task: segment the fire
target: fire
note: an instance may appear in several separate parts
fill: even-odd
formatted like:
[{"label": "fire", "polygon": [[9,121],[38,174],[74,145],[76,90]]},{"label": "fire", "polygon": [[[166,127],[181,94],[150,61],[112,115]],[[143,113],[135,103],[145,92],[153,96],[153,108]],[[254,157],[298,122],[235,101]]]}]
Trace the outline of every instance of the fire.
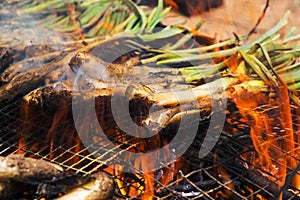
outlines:
[{"label": "fire", "polygon": [[[216,173],[220,175],[222,180],[226,185],[227,189],[223,191],[219,190],[216,194],[217,197],[220,193],[220,195],[227,198],[227,199],[231,199],[232,197],[232,192],[234,188],[234,184],[233,184],[229,174],[227,172],[221,165],[217,165],[215,168]],[[214,155],[214,162],[217,163],[219,162],[216,152]]]},{"label": "fire", "polygon": [[[60,108],[58,109],[54,115],[53,121],[51,126],[46,137],[47,140],[50,141],[50,146],[49,153],[50,151],[49,159],[53,160],[52,159],[54,158],[53,153],[54,149],[54,145],[57,135],[55,133],[55,129],[60,125],[58,124],[62,121],[66,121],[67,120],[67,116],[65,111],[67,110],[67,106],[66,104],[62,104]],[[77,158],[76,160],[78,160]]]},{"label": "fire", "polygon": [[[233,100],[237,106],[241,114],[247,121],[250,126],[250,134],[255,148],[257,152],[252,161],[255,166],[266,171],[261,173],[271,179],[273,179],[264,172],[269,173],[277,178],[271,181],[275,181],[280,188],[285,182],[287,173],[291,170],[296,169],[297,163],[296,158],[299,158],[295,151],[297,147],[295,143],[295,133],[293,126],[293,121],[291,113],[291,107],[289,93],[287,86],[283,84],[275,88],[276,98],[272,98],[260,92],[250,92],[243,88],[242,87],[243,92],[233,92]],[[299,189],[300,183],[300,176],[296,175],[292,184]],[[270,105],[267,109],[262,107],[266,105]]]},{"label": "fire", "polygon": [[[77,134],[76,130],[69,119],[70,112],[68,102],[64,100],[59,102],[44,102],[42,98],[38,98],[38,90],[26,97],[21,106],[21,118],[23,122],[22,127],[22,131],[19,136],[18,150],[17,153],[22,154],[36,152],[41,156],[41,155],[50,160],[55,159],[59,161],[66,158],[67,154],[63,148],[59,148],[62,146],[67,149],[71,147],[75,154],[65,163],[71,166],[79,161],[79,152],[83,152],[80,138]],[[45,94],[47,97],[48,94],[45,87]],[[65,153],[65,157],[60,155]],[[56,95],[48,93],[51,95],[55,96]],[[33,154],[28,156],[34,156]]]},{"label": "fire", "polygon": [[[160,187],[155,187],[155,181],[154,183],[155,175],[155,171],[145,172],[139,172],[139,171],[127,176],[134,176],[135,178],[126,177],[126,173],[123,172],[124,166],[120,165],[116,165],[112,167],[114,168],[113,173],[115,177],[115,180],[122,195],[132,197],[138,197],[143,200],[150,200],[154,199],[155,191],[159,191]],[[135,168],[147,171],[153,167],[153,158],[149,156],[143,156],[135,160]],[[174,170],[174,165],[172,165],[163,169],[163,174],[160,181],[161,185],[167,185],[175,176]]]},{"label": "fire", "polygon": [[[115,146],[122,147],[127,152],[141,153],[140,156],[135,157],[131,157],[131,154],[124,154],[116,155],[116,160],[120,160],[104,169],[107,172],[112,174],[120,192],[123,196],[132,197],[137,197],[143,200],[149,200],[154,199],[155,192],[160,190],[160,185],[167,185],[175,176],[176,169],[175,162],[162,169],[158,169],[164,172],[159,180],[161,184],[157,184],[154,180],[158,180],[155,177],[156,170],[155,169],[155,160],[161,157],[162,155],[158,155],[155,156],[146,154],[143,152],[159,149],[168,143],[166,142],[157,130],[153,130],[156,134],[149,138],[144,138],[134,137],[122,131],[114,120],[114,117],[118,119],[120,113],[114,113],[118,116],[113,116],[110,103],[111,103],[111,97],[107,96],[103,96],[96,99],[96,103],[95,107],[97,112],[97,120],[107,137],[111,139]],[[139,108],[138,109],[134,103],[135,112],[132,117],[132,120],[138,125],[143,126],[144,124],[145,117]],[[101,146],[105,146],[102,136],[96,134],[93,138],[93,142]],[[165,152],[165,154],[172,154],[171,149],[169,152]],[[115,98],[125,98],[120,96]],[[130,172],[127,172],[128,168],[130,168]],[[88,119],[85,123],[89,123]],[[168,155],[163,155],[164,156],[170,156]]]},{"label": "fire", "polygon": [[26,148],[27,135],[28,131],[29,130],[31,129],[30,125],[32,124],[28,123],[30,118],[34,117],[31,115],[34,113],[30,112],[29,107],[27,103],[23,103],[21,107],[23,108],[21,109],[23,113],[21,114],[23,119],[24,119],[22,126],[23,126],[23,130],[20,137],[18,147],[18,154],[23,154],[25,153],[23,149]]},{"label": "fire", "polygon": [[[266,94],[259,92],[247,91],[247,89],[240,87],[236,87],[231,97],[237,106],[241,114],[250,126],[250,134],[255,148],[257,152],[253,157],[252,164],[258,167],[263,175],[268,177],[280,187],[284,185],[287,173],[291,170],[296,168],[297,162],[296,158],[300,157],[296,152],[300,139],[295,132],[300,130],[294,130],[289,93],[287,86],[283,84],[274,89],[276,98],[271,97]],[[154,166],[156,158],[161,156],[152,157],[144,154],[136,158],[133,162],[132,168],[136,169],[133,173],[129,174],[121,163],[104,169],[114,176],[119,190],[122,195],[130,197],[137,197],[143,200],[151,200],[155,198],[155,193],[161,189],[160,184],[166,186],[175,178],[178,171],[178,163],[173,163],[160,170],[163,172],[157,185],[158,180],[155,176]],[[150,138],[134,138],[121,131],[113,119],[114,117],[110,109],[111,95],[97,97],[95,106],[99,123],[108,137],[114,137],[115,141],[115,145],[126,146],[126,150],[132,152],[141,153],[160,148],[168,143],[157,131],[156,135]],[[79,153],[82,148],[80,138],[76,134],[75,127],[69,128],[64,123],[69,117],[68,102],[60,102],[59,106],[55,107],[55,112],[52,113],[50,123],[45,127],[49,128],[44,141],[32,144],[30,148],[38,151],[38,148],[44,144],[48,145],[48,158],[52,160],[59,154],[54,148],[57,143],[62,144],[67,144],[67,147],[72,147],[74,154],[67,164],[74,165],[79,161]],[[20,139],[19,146],[20,149],[18,153],[24,153],[29,147],[27,143],[27,137],[34,128],[31,122],[37,112],[34,108],[25,103],[23,106],[24,118],[23,132]],[[230,181],[230,177],[224,168],[217,168],[217,174],[221,174],[223,182],[227,182],[228,189],[223,194],[229,198],[231,194],[228,190],[234,190],[234,185]],[[133,119],[135,123],[142,126],[145,118],[142,113],[135,113]],[[95,132],[91,140],[100,147],[106,145],[102,140]],[[83,111],[82,116],[88,116],[84,121],[82,129],[86,129],[90,124],[89,117],[87,111]],[[299,189],[300,184],[300,176],[296,175],[293,181],[293,185]],[[234,56],[232,59],[226,60],[228,65],[237,66],[236,58]],[[241,74],[240,78],[241,82],[247,82],[247,76]],[[123,162],[131,162],[133,158],[129,157],[123,157]],[[237,68],[230,68],[237,73]],[[266,105],[270,105],[267,109],[262,107]],[[37,119],[38,121],[43,123],[43,119]],[[170,148],[168,154],[173,154]],[[62,133],[61,137],[57,137],[59,133]],[[89,134],[87,130],[87,139]],[[138,108],[136,112],[140,112]],[[298,141],[297,145],[294,141]]]},{"label": "fire", "polygon": [[[158,155],[155,157],[145,154],[141,154],[141,156],[135,158],[133,166],[132,166],[134,170],[133,173],[128,173],[124,172],[126,166],[118,164],[110,167],[110,169],[114,168],[113,173],[116,178],[114,178],[122,195],[130,197],[138,197],[143,200],[150,200],[154,199],[155,191],[159,191],[160,187],[155,185],[155,172],[154,168],[155,160],[161,155]],[[149,150],[151,146],[156,145],[154,146],[160,145],[160,137],[157,135],[149,142],[143,139],[137,139],[134,151],[141,152]],[[168,166],[162,169],[162,175],[159,181],[161,185],[167,185],[175,176],[176,166],[174,162]],[[130,161],[133,159],[130,157],[124,157],[123,159],[125,163]],[[133,149],[129,150],[133,152]]]},{"label": "fire", "polygon": [[[299,152],[294,150],[299,148],[300,136],[295,134],[300,130],[295,130],[291,113],[291,108],[290,99],[287,87],[282,85],[277,87],[275,91],[276,98],[271,97],[266,94],[259,92],[248,91],[244,88],[240,87],[235,87],[231,97],[237,106],[244,119],[251,127],[250,132],[253,144],[257,152],[253,157],[252,164],[261,169],[260,173],[266,176],[278,185],[278,188],[284,185],[287,173],[291,170],[296,168],[297,162],[296,158],[299,158]],[[31,122],[36,116],[39,110],[32,105],[24,103],[23,108],[23,116],[24,120],[23,129],[19,144],[19,149],[18,153],[24,153],[27,149],[38,151],[42,145],[49,146],[47,155],[49,159],[54,159],[59,153],[53,148],[59,144],[66,144],[67,147],[73,147],[74,154],[67,164],[74,165],[79,161],[79,157],[82,147],[80,144],[80,138],[76,134],[75,127],[68,128],[68,124],[64,124],[70,116],[68,116],[69,110],[67,102],[60,104],[50,116],[51,120],[48,125],[43,124],[48,127],[48,131],[44,138],[28,146],[28,137],[35,128]],[[179,163],[173,163],[160,170],[163,172],[157,185],[156,171],[152,170],[156,157],[161,157],[161,154],[155,157],[147,156],[142,156],[135,158],[133,167],[137,170],[131,174],[124,172],[126,167],[120,164],[109,166],[104,170],[115,176],[115,181],[121,194],[130,197],[136,197],[146,200],[151,200],[155,198],[155,193],[161,189],[160,185],[167,186],[172,180],[176,179],[176,174],[178,171]],[[95,108],[97,109],[98,120],[106,135],[110,137],[116,137],[116,145],[123,145],[127,142],[129,145],[126,150],[139,153],[160,148],[168,143],[158,133],[150,139],[137,138],[127,135],[120,130],[115,122],[111,120],[113,116],[108,104],[112,101],[110,95],[106,96],[97,97]],[[229,198],[231,194],[228,189],[234,190],[234,186],[230,181],[230,177],[226,172],[226,170],[220,167],[217,173],[222,175],[222,180],[227,183],[228,188],[223,195]],[[92,138],[93,142],[99,144],[99,147],[106,145],[96,133]],[[133,117],[136,124],[143,125],[144,116],[138,114]],[[293,185],[298,188],[300,187],[300,176],[296,175],[293,181]],[[89,116],[84,121],[82,129],[85,129],[89,123]],[[123,162],[132,161],[131,157],[123,157]],[[233,65],[237,64],[233,59],[227,61]],[[247,77],[243,76],[240,81],[247,82]],[[41,119],[36,119],[38,123],[46,123]],[[82,116],[88,114],[83,111]],[[169,155],[173,151],[169,149]],[[262,107],[269,104],[267,108]],[[300,109],[295,111],[299,113]],[[57,136],[61,133],[60,137]]]}]

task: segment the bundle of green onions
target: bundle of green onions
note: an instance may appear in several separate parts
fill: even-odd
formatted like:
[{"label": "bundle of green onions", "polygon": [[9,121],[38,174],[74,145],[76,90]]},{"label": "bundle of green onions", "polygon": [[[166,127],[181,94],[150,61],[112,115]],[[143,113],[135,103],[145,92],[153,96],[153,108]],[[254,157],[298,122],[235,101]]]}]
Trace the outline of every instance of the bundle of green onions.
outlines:
[{"label": "bundle of green onions", "polygon": [[[213,58],[219,56],[224,56],[224,61],[212,66],[218,69],[218,71],[208,70],[209,66],[195,66],[182,69],[182,72],[186,77],[189,83],[223,71],[231,68],[228,64],[228,60],[234,58],[238,64],[238,70],[241,70],[251,77],[255,78],[255,74],[259,76],[263,81],[277,83],[276,77],[283,80],[287,84],[290,89],[300,89],[300,82],[299,84],[300,73],[299,69],[300,63],[300,50],[299,41],[300,35],[294,35],[295,31],[295,27],[282,38],[278,32],[287,24],[289,13],[288,11],[277,25],[257,39],[246,44],[229,49],[211,53],[203,53],[200,57],[204,59],[207,58]],[[221,47],[225,45],[230,44],[230,40],[203,48],[202,50],[210,49],[211,46],[217,47]],[[197,59],[195,55],[191,55],[183,58],[187,59]],[[164,62],[169,61],[171,59],[163,61]]]},{"label": "bundle of green onions", "polygon": [[[188,83],[199,83],[199,80],[206,79],[216,75],[227,76],[234,76],[236,70],[241,71],[249,77],[255,79],[259,78],[269,85],[278,85],[280,81],[285,82],[290,90],[300,90],[300,57],[300,48],[299,41],[300,35],[295,35],[295,27],[282,38],[278,32],[287,24],[288,20],[289,12],[271,29],[253,41],[248,41],[248,37],[241,37],[206,46],[201,46],[189,45],[193,39],[193,33],[189,32],[185,29],[175,24],[171,26],[161,26],[160,21],[167,16],[170,8],[163,9],[163,0],[159,0],[157,7],[151,10],[137,4],[130,0],[103,0],[81,1],[77,0],[67,1],[58,1],[60,0],[40,2],[36,0],[34,1],[24,1],[20,7],[19,12],[23,14],[26,13],[37,15],[46,15],[46,18],[37,21],[44,26],[49,26],[65,32],[74,32],[76,27],[79,28],[81,33],[86,37],[96,37],[106,35],[114,35],[121,32],[129,33],[126,36],[130,35],[127,40],[128,45],[147,50],[152,55],[143,59],[141,63],[154,63],[158,65],[179,64],[184,62],[190,64],[182,66],[181,72]],[[173,41],[153,48],[149,43],[157,41],[161,42],[161,38],[165,41]],[[142,43],[136,42],[129,37],[141,39]],[[221,58],[224,61],[210,62],[216,58]],[[75,5],[73,15],[70,9],[70,5]],[[237,66],[231,66],[232,60],[234,60]],[[75,19],[75,24],[70,23],[71,19]]]},{"label": "bundle of green onions", "polygon": [[144,11],[145,7],[139,6],[130,0],[96,0],[86,1],[74,0],[66,1],[55,0],[51,1],[28,1],[24,1],[18,10],[19,14],[30,14],[39,17],[44,16],[37,22],[42,26],[55,28],[58,30],[65,32],[73,32],[79,29],[85,37],[93,37],[110,34],[111,35],[125,31],[129,31],[134,34],[141,32],[152,32],[159,22],[166,16],[170,9],[170,8],[163,9],[163,1],[159,0],[157,7],[150,12],[146,13]]}]

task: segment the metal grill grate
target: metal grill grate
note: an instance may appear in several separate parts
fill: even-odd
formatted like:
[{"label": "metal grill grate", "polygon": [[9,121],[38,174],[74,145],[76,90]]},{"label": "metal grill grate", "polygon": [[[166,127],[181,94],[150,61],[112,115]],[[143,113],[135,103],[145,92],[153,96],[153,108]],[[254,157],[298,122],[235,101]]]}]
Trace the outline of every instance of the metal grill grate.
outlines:
[{"label": "metal grill grate", "polygon": [[[295,169],[288,169],[286,185],[281,189],[276,187],[277,179],[262,168],[253,165],[249,159],[242,156],[246,154],[249,155],[257,153],[254,149],[249,132],[249,127],[238,119],[232,110],[228,118],[224,129],[218,143],[212,152],[204,158],[200,159],[197,153],[202,143],[204,131],[199,131],[194,142],[184,155],[180,158],[180,162],[185,164],[177,170],[175,178],[166,185],[161,182],[162,171],[158,169],[155,173],[154,179],[155,186],[161,188],[155,192],[155,198],[168,199],[230,199],[249,199],[269,199],[278,197],[280,191],[283,191],[284,199],[298,199],[299,190],[295,188],[288,182],[295,173],[300,173]],[[55,130],[55,134],[48,136],[55,114],[47,114],[40,112],[36,112],[25,121],[24,106],[20,100],[11,104],[3,106],[0,110],[0,156],[6,156],[13,153],[23,153],[31,157],[43,159],[60,165],[69,171],[84,175],[90,174],[98,170],[104,169],[106,165],[102,162],[105,157],[108,165],[112,159],[119,159],[120,163],[124,162],[119,156],[111,157],[111,153],[115,150],[105,145],[99,146],[99,141],[92,143],[90,147],[85,147],[81,144],[74,128],[73,120],[68,117],[58,123]],[[123,187],[135,187],[134,181],[139,182],[141,186],[134,188],[142,193],[144,189],[142,186],[144,180],[141,172],[135,168],[136,174],[126,174],[128,178],[129,182],[123,177],[116,176],[114,177],[123,183]],[[296,148],[291,152],[283,152],[287,157],[295,155],[300,149],[299,141],[296,141]],[[209,121],[204,119],[199,126],[199,130],[205,130]],[[116,191],[115,199],[124,199],[129,197]],[[58,134],[63,134],[64,130],[68,130],[68,133],[74,133],[65,138]],[[29,124],[31,132],[24,135],[24,127],[28,127]],[[294,125],[296,130],[300,131],[300,126],[295,120]],[[49,142],[52,138],[56,141],[52,144]],[[102,159],[95,158],[101,153]],[[273,160],[276,164],[281,165],[277,160]],[[268,179],[261,174],[268,174]],[[124,148],[124,152],[130,148],[128,144],[128,148]],[[96,149],[92,153],[90,149]],[[23,143],[19,142],[26,138]],[[120,143],[119,147],[125,145]],[[298,118],[295,113],[294,118]],[[295,158],[298,162],[300,158]],[[119,135],[113,135],[115,138]],[[98,148],[89,148],[94,146]],[[56,134],[57,138],[53,138]],[[130,140],[126,143],[130,144]]]}]

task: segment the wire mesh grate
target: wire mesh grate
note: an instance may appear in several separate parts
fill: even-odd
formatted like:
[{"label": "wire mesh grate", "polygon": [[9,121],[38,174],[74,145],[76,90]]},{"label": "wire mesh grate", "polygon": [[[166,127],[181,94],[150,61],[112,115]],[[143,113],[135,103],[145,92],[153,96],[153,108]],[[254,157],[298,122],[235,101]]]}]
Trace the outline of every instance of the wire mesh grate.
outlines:
[{"label": "wire mesh grate", "polygon": [[[255,151],[249,132],[249,126],[241,121],[235,115],[237,111],[232,111],[226,122],[223,132],[215,148],[204,158],[198,158],[199,148],[202,144],[204,131],[200,131],[193,143],[185,153],[179,159],[156,171],[152,177],[156,189],[153,197],[163,199],[266,199],[275,198],[281,190],[277,185],[279,180],[262,167],[254,165],[250,156],[259,153]],[[0,133],[0,156],[6,156],[13,153],[21,153],[31,157],[42,159],[61,165],[68,171],[79,174],[88,175],[99,170],[103,170],[110,165],[111,160],[118,159],[120,164],[125,163],[121,156],[122,152],[112,158],[115,149],[103,144],[99,147],[100,139],[96,140],[88,146],[84,146],[77,135],[72,118],[68,116],[55,125],[55,129],[51,130],[56,112],[46,115],[40,112],[34,112],[30,118],[26,118],[21,100],[5,106],[0,109],[0,122],[1,126]],[[144,184],[145,180],[143,172],[134,166],[130,166],[137,173],[114,174],[114,178],[118,179],[124,189],[137,190],[136,194],[142,194],[145,190]],[[122,147],[124,152],[134,148],[134,142],[126,141],[116,131],[111,138],[119,138],[119,143],[115,148]],[[299,188],[295,188],[288,182],[282,190],[288,199],[298,198]],[[283,151],[284,155],[299,160],[297,153],[300,149],[299,141],[295,140],[295,148],[290,151]],[[119,188],[116,192],[115,199],[138,199],[138,197],[132,197],[128,194],[120,192],[123,188]],[[165,170],[174,170],[173,178],[165,184],[162,178]],[[207,130],[208,119],[199,123],[199,130]],[[294,169],[287,168],[287,177],[300,173]],[[300,130],[300,126],[294,121],[295,130]],[[271,160],[278,165],[283,165],[277,159]],[[278,140],[287,138],[283,135],[278,137]],[[24,130],[30,125],[30,133]],[[69,135],[65,136],[67,130]],[[274,145],[274,149],[279,148]]]}]

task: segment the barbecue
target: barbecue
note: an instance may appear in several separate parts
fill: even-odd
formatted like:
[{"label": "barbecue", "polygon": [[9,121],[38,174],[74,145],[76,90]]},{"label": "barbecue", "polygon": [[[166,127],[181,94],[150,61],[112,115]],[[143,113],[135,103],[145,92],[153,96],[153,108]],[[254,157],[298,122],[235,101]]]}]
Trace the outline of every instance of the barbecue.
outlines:
[{"label": "barbecue", "polygon": [[[299,113],[300,109],[299,90],[299,35],[294,34],[293,29],[283,36],[278,33],[288,24],[289,10],[274,27],[252,40],[248,39],[256,30],[265,13],[248,35],[220,41],[178,25],[164,25],[161,21],[170,10],[159,0],[156,6],[150,7],[143,2],[127,1],[81,2],[54,4],[50,2],[4,1],[7,6],[17,13],[29,17],[34,14],[38,23],[57,28],[61,35],[54,35],[54,41],[28,44],[0,43],[0,199],[119,199],[260,199],[300,199]],[[166,1],[168,6],[181,1]],[[0,13],[0,17],[9,17],[9,13]],[[64,42],[56,38],[66,37]],[[17,23],[22,24],[22,20],[16,19]],[[268,6],[268,0],[264,12]]]}]

